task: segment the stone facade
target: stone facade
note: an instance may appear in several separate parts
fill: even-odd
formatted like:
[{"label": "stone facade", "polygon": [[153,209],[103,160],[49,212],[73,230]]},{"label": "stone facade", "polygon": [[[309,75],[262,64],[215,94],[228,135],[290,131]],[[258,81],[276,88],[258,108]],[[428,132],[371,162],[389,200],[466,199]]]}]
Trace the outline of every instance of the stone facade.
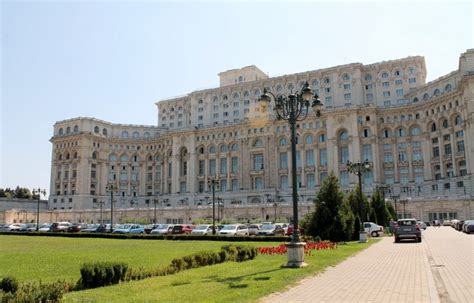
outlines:
[{"label": "stone facade", "polygon": [[405,207],[414,216],[428,220],[440,217],[474,218],[474,179],[472,173],[474,164],[474,48],[461,54],[458,70],[425,84],[426,72],[424,58],[418,56],[366,65],[356,63],[277,77],[269,77],[254,66],[219,73],[221,87],[193,92],[185,96],[158,102],[158,126],[148,126],[115,124],[93,118],[77,118],[57,122],[54,126],[49,207],[53,211],[80,211],[97,208],[102,200],[105,208],[110,208],[111,197],[105,186],[111,181],[119,188],[114,194],[114,207],[120,210],[130,208],[153,209],[156,202],[159,209],[167,209],[186,219],[184,212],[207,206],[211,199],[208,177],[219,180],[216,197],[226,209],[242,208],[256,212],[258,217],[263,205],[280,205],[282,210],[291,200],[291,172],[289,128],[287,122],[277,120],[273,110],[261,110],[257,100],[265,87],[276,94],[295,92],[307,81],[324,104],[322,115],[318,118],[310,111],[307,119],[299,123],[297,149],[298,190],[300,203],[309,204],[330,170],[339,177],[343,190],[348,191],[357,186],[357,177],[347,171],[346,160],[355,162],[367,160],[371,163],[371,172],[363,176],[363,191],[370,195],[378,186],[389,185],[385,193],[387,199],[398,200],[398,213]]}]

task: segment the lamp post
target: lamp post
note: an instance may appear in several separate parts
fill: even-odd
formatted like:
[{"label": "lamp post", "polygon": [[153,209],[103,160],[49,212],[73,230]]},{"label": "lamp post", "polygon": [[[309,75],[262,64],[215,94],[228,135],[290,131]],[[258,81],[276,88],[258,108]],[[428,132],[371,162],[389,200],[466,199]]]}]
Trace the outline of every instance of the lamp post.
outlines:
[{"label": "lamp post", "polygon": [[39,222],[40,206],[40,202],[41,194],[46,195],[46,191],[45,189],[37,188],[38,189],[33,189],[32,193],[34,194],[32,195],[37,195],[37,208],[36,231],[39,231]]},{"label": "lamp post", "polygon": [[[347,161],[347,164],[346,164],[348,172],[355,174],[358,178],[359,192],[359,200],[361,204],[361,215],[363,216],[366,211],[365,208],[365,203],[363,203],[362,180],[362,175],[366,172],[370,172],[370,163],[367,159],[363,162],[355,162]],[[360,232],[360,237],[359,242],[363,243],[367,242],[367,234],[364,229],[363,222],[364,218],[359,218],[361,219]],[[366,215],[368,221],[368,211]]]},{"label": "lamp post", "polygon": [[212,176],[213,177],[209,177],[207,181],[208,183],[208,189],[209,187],[212,191],[212,199],[213,211],[213,215],[212,217],[213,219],[212,232],[214,236],[216,234],[215,225],[215,191],[216,187],[219,188],[219,181]]},{"label": "lamp post", "polygon": [[103,225],[103,206],[105,203],[106,202],[102,200],[101,199],[98,203],[100,207],[100,224]]},{"label": "lamp post", "polygon": [[392,196],[391,197],[391,198],[394,202],[395,211],[396,215],[396,219],[395,217],[396,221],[398,218],[398,213],[397,204],[397,200],[401,197],[398,195],[394,195]]},{"label": "lamp post", "polygon": [[159,199],[158,198],[154,198],[156,199],[153,199],[154,207],[154,217],[153,224],[156,224],[157,222],[157,204],[159,203]]},{"label": "lamp post", "polygon": [[287,267],[293,267],[297,268],[305,265],[304,260],[304,247],[305,243],[300,242],[298,227],[298,202],[296,164],[296,123],[305,119],[308,115],[311,100],[311,107],[318,118],[322,105],[318,98],[317,94],[313,94],[307,81],[303,86],[300,91],[295,93],[291,92],[288,96],[280,95],[276,96],[265,88],[259,100],[262,110],[265,111],[273,99],[275,106],[275,110],[278,120],[283,120],[288,121],[291,131],[291,149],[292,171],[292,189],[293,211],[293,225],[294,227],[291,241],[288,245],[288,260]]},{"label": "lamp post", "polygon": [[277,219],[277,203],[275,202],[273,203],[274,211],[274,223],[276,223]]},{"label": "lamp post", "polygon": [[114,202],[113,199],[113,195],[114,191],[117,191],[118,187],[116,183],[111,181],[110,180],[106,186],[106,191],[110,192],[111,213],[110,230],[110,232],[113,232],[113,206]]}]

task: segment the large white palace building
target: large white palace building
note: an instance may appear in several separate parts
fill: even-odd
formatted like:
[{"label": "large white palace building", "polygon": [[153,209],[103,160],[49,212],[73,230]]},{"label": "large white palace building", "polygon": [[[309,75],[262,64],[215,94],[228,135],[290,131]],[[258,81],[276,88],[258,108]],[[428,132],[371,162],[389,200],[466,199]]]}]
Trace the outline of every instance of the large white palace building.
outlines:
[{"label": "large white palace building", "polygon": [[[207,180],[212,177],[219,181],[218,196],[223,207],[256,210],[262,205],[291,206],[291,186],[298,186],[300,204],[309,205],[326,176],[332,171],[338,176],[343,190],[349,191],[357,186],[357,176],[348,172],[346,163],[369,160],[372,170],[363,175],[363,190],[368,196],[379,186],[385,186],[385,198],[399,202],[397,210],[424,220],[474,217],[474,48],[460,55],[458,69],[427,84],[424,57],[417,56],[365,65],[357,63],[275,77],[270,77],[255,66],[249,66],[220,73],[220,87],[195,91],[184,96],[157,102],[158,126],[115,124],[93,118],[77,118],[60,121],[54,124],[49,209],[80,210],[97,208],[97,203],[103,200],[110,209],[110,194],[105,188],[110,181],[117,185],[114,195],[116,209],[145,208],[157,203],[161,209],[182,210],[206,207],[211,199]],[[288,122],[277,120],[273,109],[262,111],[257,101],[265,87],[275,94],[286,94],[299,90],[306,81],[319,96],[324,106],[320,118],[310,113],[307,119],[299,123],[297,149],[297,184],[291,184],[290,136]]]}]

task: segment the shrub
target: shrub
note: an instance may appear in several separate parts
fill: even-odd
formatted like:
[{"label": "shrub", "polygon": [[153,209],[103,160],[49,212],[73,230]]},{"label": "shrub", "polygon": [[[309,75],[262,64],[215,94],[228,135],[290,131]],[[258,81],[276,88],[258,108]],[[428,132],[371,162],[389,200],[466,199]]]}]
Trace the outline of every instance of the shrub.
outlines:
[{"label": "shrub", "polygon": [[2,297],[2,302],[9,303],[10,302],[33,303],[42,302],[40,303],[53,302],[60,302],[64,293],[68,291],[71,286],[66,282],[58,280],[57,282],[43,284],[41,281],[38,283],[28,283],[21,285],[15,293],[7,293]]},{"label": "shrub", "polygon": [[110,285],[117,284],[121,281],[125,280],[127,271],[128,269],[128,265],[124,263],[104,262],[96,262],[92,263],[86,263],[82,265],[80,270],[81,274],[81,278],[78,283],[83,289],[93,288]]},{"label": "shrub", "polygon": [[15,293],[17,291],[18,287],[18,281],[16,278],[12,277],[4,277],[0,282],[0,289],[4,291],[5,292]]}]

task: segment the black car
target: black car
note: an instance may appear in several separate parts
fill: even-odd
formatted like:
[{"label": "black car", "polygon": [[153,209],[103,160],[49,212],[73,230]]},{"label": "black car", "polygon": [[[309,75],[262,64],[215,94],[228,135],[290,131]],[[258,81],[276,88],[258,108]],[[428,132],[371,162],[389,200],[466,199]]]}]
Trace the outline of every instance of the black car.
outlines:
[{"label": "black car", "polygon": [[395,242],[398,243],[402,240],[407,239],[411,239],[416,241],[417,242],[422,242],[421,233],[421,229],[416,219],[399,219],[397,222],[397,226],[394,231]]}]

